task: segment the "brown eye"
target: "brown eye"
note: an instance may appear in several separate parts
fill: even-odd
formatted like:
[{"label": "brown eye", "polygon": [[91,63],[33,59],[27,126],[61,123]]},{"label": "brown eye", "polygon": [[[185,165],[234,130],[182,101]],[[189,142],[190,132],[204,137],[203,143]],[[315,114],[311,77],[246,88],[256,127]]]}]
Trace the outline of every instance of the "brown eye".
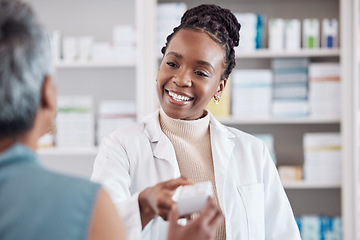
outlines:
[{"label": "brown eye", "polygon": [[208,77],[208,74],[204,73],[206,72],[199,71],[195,71],[194,73],[199,76],[204,77]]},{"label": "brown eye", "polygon": [[177,67],[177,64],[173,62],[169,61],[165,63],[167,64],[167,65],[171,67]]}]

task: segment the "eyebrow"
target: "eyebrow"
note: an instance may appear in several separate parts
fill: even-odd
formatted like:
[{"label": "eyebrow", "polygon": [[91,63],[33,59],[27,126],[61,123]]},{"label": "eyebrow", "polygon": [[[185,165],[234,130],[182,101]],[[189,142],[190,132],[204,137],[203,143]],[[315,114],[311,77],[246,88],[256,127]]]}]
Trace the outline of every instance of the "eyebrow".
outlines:
[{"label": "eyebrow", "polygon": [[[214,70],[214,68],[212,64],[208,62],[200,60],[198,60],[197,63],[201,65],[205,65],[208,66]],[[175,52],[170,52],[166,54],[166,56],[171,55],[173,55],[178,58],[182,59],[184,57],[180,54]]]}]

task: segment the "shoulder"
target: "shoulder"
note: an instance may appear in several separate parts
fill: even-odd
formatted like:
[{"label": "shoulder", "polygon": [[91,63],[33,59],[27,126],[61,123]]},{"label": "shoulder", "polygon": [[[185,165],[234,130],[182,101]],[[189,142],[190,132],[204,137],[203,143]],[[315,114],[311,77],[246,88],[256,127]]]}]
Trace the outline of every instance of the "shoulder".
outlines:
[{"label": "shoulder", "polygon": [[254,146],[261,147],[264,145],[263,141],[256,137],[237,128],[233,127],[227,126],[221,123],[212,116],[211,117],[211,129],[217,134],[225,136],[236,143],[239,144],[253,145]]},{"label": "shoulder", "polygon": [[98,191],[99,191],[100,185],[97,183],[91,182],[87,179],[63,174],[50,171],[48,171],[49,179],[56,187],[67,189],[64,191],[75,192],[73,193],[77,192],[80,196],[80,194],[88,195],[92,195],[96,196]]},{"label": "shoulder", "polygon": [[236,128],[227,126],[226,127],[230,132],[234,134],[235,137],[241,141],[245,141],[251,144],[258,145],[263,145],[263,141],[256,137],[248,133]]},{"label": "shoulder", "polygon": [[32,168],[28,168],[25,174],[24,172],[22,181],[27,182],[27,186],[31,186],[31,190],[32,194],[30,194],[34,199],[39,196],[43,196],[38,200],[45,202],[53,202],[54,204],[58,204],[58,212],[67,210],[81,211],[85,214],[89,214],[88,209],[92,209],[96,199],[100,186],[98,183],[91,182],[87,179],[63,174],[46,169],[42,167],[36,167]]},{"label": "shoulder", "polygon": [[[50,202],[52,206],[56,206],[57,207],[48,209],[44,208],[44,210],[59,218],[55,221],[61,225],[65,226],[69,229],[82,228],[83,230],[79,231],[79,235],[87,235],[90,227],[90,221],[92,218],[99,194],[101,187],[98,183],[91,182],[87,179],[55,173],[48,170],[43,179],[44,184],[38,186],[44,193],[43,202]],[[44,204],[44,206],[48,206],[48,204]]]},{"label": "shoulder", "polygon": [[[7,176],[6,186],[1,190],[12,189],[16,189],[16,191],[9,191],[6,198],[2,198],[0,202],[4,208],[0,212],[12,212],[13,216],[10,226],[18,226],[25,222],[28,226],[28,230],[18,234],[29,234],[30,230],[36,239],[51,239],[51,236],[59,236],[59,239],[84,239],[87,235],[89,224],[100,187],[98,184],[89,182],[88,180],[68,176],[50,171],[38,165],[32,164],[23,164],[18,170]],[[42,221],[32,221],[34,216],[41,216]]]},{"label": "shoulder", "polygon": [[82,211],[82,213],[86,215],[91,214],[87,209],[91,210],[93,207],[97,197],[100,188],[100,184],[91,182],[87,179],[66,175],[44,169],[34,172],[38,176],[34,177],[34,181],[33,188],[38,190],[39,192],[43,192],[46,200],[50,202],[59,203],[59,209],[67,210]]}]

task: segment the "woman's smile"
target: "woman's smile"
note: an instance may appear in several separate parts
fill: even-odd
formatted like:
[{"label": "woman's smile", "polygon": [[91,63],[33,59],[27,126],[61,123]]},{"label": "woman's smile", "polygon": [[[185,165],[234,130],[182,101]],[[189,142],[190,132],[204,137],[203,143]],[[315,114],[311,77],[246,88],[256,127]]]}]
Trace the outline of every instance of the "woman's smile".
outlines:
[{"label": "woman's smile", "polygon": [[167,92],[171,100],[173,100],[177,103],[186,104],[190,103],[190,101],[194,100],[194,98],[187,96],[184,94],[180,93],[176,93],[172,91],[168,90],[167,91]]}]

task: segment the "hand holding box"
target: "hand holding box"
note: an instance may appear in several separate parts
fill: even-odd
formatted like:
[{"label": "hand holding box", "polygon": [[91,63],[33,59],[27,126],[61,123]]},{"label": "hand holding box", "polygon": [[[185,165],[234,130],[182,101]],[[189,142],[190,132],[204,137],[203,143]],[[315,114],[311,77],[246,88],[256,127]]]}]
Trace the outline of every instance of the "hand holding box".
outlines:
[{"label": "hand holding box", "polygon": [[196,212],[199,212],[205,208],[207,201],[209,196],[213,197],[213,190],[211,182],[207,181],[208,182],[203,182],[197,183],[193,185],[187,185],[178,187],[173,197],[173,201],[177,201],[178,207],[179,216],[184,216],[189,215]]}]

